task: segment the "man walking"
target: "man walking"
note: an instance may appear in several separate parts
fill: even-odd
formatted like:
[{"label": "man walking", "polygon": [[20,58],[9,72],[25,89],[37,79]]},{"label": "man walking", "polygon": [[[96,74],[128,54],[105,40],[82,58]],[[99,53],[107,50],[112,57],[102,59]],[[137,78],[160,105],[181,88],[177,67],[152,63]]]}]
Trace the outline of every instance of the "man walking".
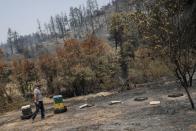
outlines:
[{"label": "man walking", "polygon": [[41,119],[44,119],[45,117],[45,112],[43,102],[43,97],[41,91],[41,85],[40,84],[36,84],[36,86],[34,90],[34,101],[36,109],[32,116],[32,118],[33,122],[39,112],[41,109]]}]

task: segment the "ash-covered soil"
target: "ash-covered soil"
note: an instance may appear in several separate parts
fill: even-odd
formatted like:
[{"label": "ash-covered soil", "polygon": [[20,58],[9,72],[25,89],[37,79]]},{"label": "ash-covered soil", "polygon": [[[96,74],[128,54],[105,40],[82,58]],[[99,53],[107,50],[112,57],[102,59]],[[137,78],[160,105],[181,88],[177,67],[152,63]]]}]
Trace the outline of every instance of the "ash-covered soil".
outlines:
[{"label": "ash-covered soil", "polygon": [[[54,115],[52,111],[52,104],[47,104],[45,108],[47,109],[46,116],[46,120],[40,120],[39,114],[34,123],[30,120],[26,120],[24,121],[20,120],[20,111],[16,111],[10,112],[4,115],[0,116],[0,130],[10,130],[23,131],[28,130],[37,131],[41,130],[68,131],[124,131],[196,131],[196,111],[192,110],[186,95],[183,89],[179,89],[174,82],[161,82],[163,83],[151,84],[145,85],[141,87],[120,93],[100,93],[97,95],[92,95],[81,97],[74,98],[65,100],[65,104],[68,105],[68,111],[62,114]],[[169,98],[168,95],[175,92],[184,93],[184,96],[176,98]],[[196,105],[196,81],[192,89],[190,90]],[[79,110],[79,106],[86,103],[93,104],[96,106],[88,108],[80,109]],[[148,100],[140,102],[133,101],[137,97],[148,97]],[[113,105],[109,105],[109,102],[113,100],[119,100],[124,103]],[[161,101],[161,104],[152,106],[148,103],[154,100]]]}]

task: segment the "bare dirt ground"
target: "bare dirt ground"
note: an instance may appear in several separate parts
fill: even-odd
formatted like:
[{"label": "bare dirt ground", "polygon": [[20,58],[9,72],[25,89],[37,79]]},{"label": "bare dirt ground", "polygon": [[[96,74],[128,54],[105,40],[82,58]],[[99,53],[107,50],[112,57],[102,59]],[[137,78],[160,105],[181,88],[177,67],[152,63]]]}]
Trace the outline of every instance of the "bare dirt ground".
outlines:
[{"label": "bare dirt ground", "polygon": [[[46,119],[41,121],[39,114],[34,123],[30,120],[26,120],[24,121],[20,120],[20,111],[14,111],[0,116],[0,130],[2,131],[6,130],[23,131],[36,131],[43,130],[66,131],[122,131],[188,131],[196,131],[196,111],[192,110],[183,89],[179,89],[175,83],[165,82],[157,84],[147,85],[141,88],[138,88],[120,93],[100,93],[96,95],[92,95],[81,97],[74,98],[65,100],[65,104],[68,105],[68,112],[62,114],[54,115],[52,111],[52,105],[47,103],[46,108]],[[175,92],[183,92],[184,96],[177,98],[168,98],[167,95]],[[81,105],[85,103],[95,104],[95,106],[89,108],[79,109],[80,104]],[[141,96],[144,97],[148,97],[148,100],[141,102],[137,102],[133,99]],[[153,106],[148,103],[153,100],[157,100],[162,101],[160,105]],[[113,105],[109,105],[108,103],[113,100],[119,100],[124,103]],[[192,95],[196,103],[196,89],[192,89]],[[196,82],[195,82],[193,87],[195,88]]]}]

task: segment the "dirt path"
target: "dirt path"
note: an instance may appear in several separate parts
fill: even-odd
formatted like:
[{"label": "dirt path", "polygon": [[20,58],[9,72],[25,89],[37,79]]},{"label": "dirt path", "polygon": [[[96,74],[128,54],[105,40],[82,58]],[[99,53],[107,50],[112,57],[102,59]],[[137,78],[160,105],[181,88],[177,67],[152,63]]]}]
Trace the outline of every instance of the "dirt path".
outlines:
[{"label": "dirt path", "polygon": [[[191,110],[186,95],[178,98],[168,98],[167,95],[176,91],[180,92],[184,92],[184,90],[178,90],[173,83],[162,83],[156,85],[135,89],[117,94],[113,94],[107,93],[104,96],[103,94],[80,97],[65,100],[65,103],[69,105],[68,108],[68,112],[62,114],[56,115],[52,114],[51,105],[47,105],[47,116],[45,120],[41,121],[39,115],[36,120],[32,125],[31,120],[21,121],[19,118],[20,112],[12,112],[2,116],[0,116],[0,130],[28,130],[37,131],[41,130],[70,131],[94,131],[98,130],[123,131],[196,131],[196,112]],[[135,102],[134,98],[140,96],[145,96],[149,98],[149,99],[143,102]],[[79,106],[87,102],[95,105],[94,107],[82,109],[79,109]],[[161,104],[157,106],[152,106],[148,104],[152,100],[160,100]],[[111,105],[107,104],[112,100],[120,100],[124,103],[121,104]],[[192,95],[194,98],[195,103],[196,101],[196,89],[193,89]],[[194,86],[196,85],[194,82]]]}]

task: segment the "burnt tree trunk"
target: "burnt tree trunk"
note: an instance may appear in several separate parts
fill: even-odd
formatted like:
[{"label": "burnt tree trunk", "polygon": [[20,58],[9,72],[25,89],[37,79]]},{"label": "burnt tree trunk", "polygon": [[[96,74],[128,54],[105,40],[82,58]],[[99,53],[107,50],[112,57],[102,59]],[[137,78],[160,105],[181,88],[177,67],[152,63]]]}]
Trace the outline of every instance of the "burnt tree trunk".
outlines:
[{"label": "burnt tree trunk", "polygon": [[195,106],[192,98],[190,94],[189,90],[187,86],[184,86],[184,88],[187,94],[189,101],[191,105],[192,109],[195,109]]},{"label": "burnt tree trunk", "polygon": [[190,81],[192,81],[192,78],[188,78],[190,79],[188,82],[186,75],[187,74],[182,72],[178,63],[176,63],[177,67],[175,73],[176,73],[176,77],[179,79],[181,84],[184,88],[188,97],[189,101],[191,105],[192,109],[195,109],[195,106],[192,98],[189,91],[189,87],[191,87]]},{"label": "burnt tree trunk", "polygon": [[124,48],[122,44],[120,44],[120,56],[121,54],[120,62],[121,72],[121,76],[123,79],[123,80],[127,81],[128,77],[128,62],[127,62],[125,53]]}]

